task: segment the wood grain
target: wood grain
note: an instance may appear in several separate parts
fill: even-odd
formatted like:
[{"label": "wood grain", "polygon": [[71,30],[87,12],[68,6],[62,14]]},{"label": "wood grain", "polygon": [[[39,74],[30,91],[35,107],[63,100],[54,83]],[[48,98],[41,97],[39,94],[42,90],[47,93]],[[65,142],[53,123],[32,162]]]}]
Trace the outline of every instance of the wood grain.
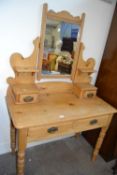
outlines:
[{"label": "wood grain", "polygon": [[[65,83],[59,83],[58,82],[56,86],[53,85],[57,83],[41,83],[42,91],[40,91],[40,100],[38,103],[32,104],[19,105],[15,105],[9,94],[7,97],[7,99],[10,113],[14,124],[16,128],[21,128],[37,126],[45,124],[51,124],[53,123],[66,121],[78,119],[88,118],[96,115],[97,116],[109,114],[116,112],[116,110],[108,104],[102,100],[100,98],[96,97],[92,99],[80,99],[75,96],[72,91],[72,89],[67,92],[62,92],[62,84],[64,85]],[[65,116],[63,119],[59,118],[60,114]],[[68,88],[70,86],[69,83],[67,84]],[[57,90],[55,87],[58,85],[58,86]],[[54,90],[52,94],[52,92],[53,88]],[[57,91],[58,88],[58,93]]]}]

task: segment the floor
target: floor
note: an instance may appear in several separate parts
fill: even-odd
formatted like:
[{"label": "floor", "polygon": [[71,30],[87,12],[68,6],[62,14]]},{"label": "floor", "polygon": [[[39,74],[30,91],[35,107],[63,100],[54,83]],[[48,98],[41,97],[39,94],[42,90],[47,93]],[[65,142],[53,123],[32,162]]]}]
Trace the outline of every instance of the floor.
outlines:
[{"label": "floor", "polygon": [[[82,136],[79,136],[79,138],[71,137],[66,139],[53,142],[33,147],[27,149],[26,154],[26,160],[25,175],[112,175],[112,171],[111,167],[112,167],[114,163],[112,162],[107,163],[99,156],[98,156],[96,161],[92,163],[91,158],[92,148]],[[0,175],[16,175],[16,157],[10,153],[8,153],[0,156]]]}]

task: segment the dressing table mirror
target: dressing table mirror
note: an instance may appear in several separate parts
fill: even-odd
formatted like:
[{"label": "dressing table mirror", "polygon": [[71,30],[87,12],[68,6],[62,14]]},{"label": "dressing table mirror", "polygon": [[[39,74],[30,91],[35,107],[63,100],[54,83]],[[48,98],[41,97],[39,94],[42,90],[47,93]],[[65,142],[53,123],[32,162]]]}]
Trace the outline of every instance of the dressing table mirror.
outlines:
[{"label": "dressing table mirror", "polygon": [[78,60],[79,45],[81,41],[82,34],[85,16],[84,12],[81,16],[82,17],[76,16],[76,17],[72,15],[68,12],[67,11],[55,12],[51,10],[48,10],[48,5],[44,3],[43,7],[42,22],[41,27],[40,50],[39,54],[38,65],[39,69],[38,78],[66,78],[70,79],[74,76],[75,72],[76,66],[75,66]]},{"label": "dressing table mirror", "polygon": [[[85,15],[83,13],[81,17],[74,17],[68,12],[64,11],[57,13],[47,10],[47,4],[44,4],[43,8],[41,32],[40,39],[38,36],[33,42],[34,46],[34,50],[31,56],[24,58],[21,54],[17,53],[12,54],[10,58],[10,63],[16,77],[6,79],[9,84],[6,99],[10,118],[11,128],[10,126],[11,140],[11,148],[12,152],[17,151],[17,175],[25,175],[25,151],[28,143],[35,141],[47,139],[51,139],[56,137],[60,138],[67,135],[73,135],[80,132],[97,128],[101,128],[100,134],[95,147],[93,151],[92,160],[95,160],[97,156],[107,130],[111,121],[113,115],[116,111],[114,108],[96,96],[97,88],[91,84],[91,75],[94,71],[95,61],[92,57],[84,61],[83,56],[84,45],[81,41],[81,39]],[[73,80],[69,82],[48,82],[34,81],[37,74],[40,81],[43,78],[67,78]],[[67,25],[67,31],[62,32]],[[73,42],[76,42],[76,46],[74,49]],[[51,58],[54,61],[50,64]],[[16,149],[16,139],[18,143]],[[65,46],[61,44],[66,43]],[[55,65],[55,59],[57,60]],[[38,66],[36,65],[38,60]]]}]

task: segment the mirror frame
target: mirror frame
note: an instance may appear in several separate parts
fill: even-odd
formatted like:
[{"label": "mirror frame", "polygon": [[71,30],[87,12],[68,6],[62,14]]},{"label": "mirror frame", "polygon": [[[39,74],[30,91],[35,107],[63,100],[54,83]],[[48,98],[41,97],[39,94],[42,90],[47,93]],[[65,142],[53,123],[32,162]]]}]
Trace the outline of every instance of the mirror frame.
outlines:
[{"label": "mirror frame", "polygon": [[[53,10],[49,10],[48,12],[48,4],[46,3],[43,4],[42,21],[41,25],[40,40],[39,54],[38,61],[38,67],[39,71],[37,77],[38,81],[39,80],[43,78],[64,78],[71,79],[73,81],[75,79],[75,75],[77,67],[78,62],[79,50],[81,40],[82,36],[84,23],[85,17],[85,13],[82,13],[81,17],[77,16],[72,16],[69,12],[64,10],[59,12],[54,12]],[[46,29],[46,25],[47,19],[51,19],[61,21],[68,22],[74,24],[76,24],[80,26],[80,29],[77,38],[76,44],[76,48],[74,56],[74,59],[72,67],[72,71],[70,75],[42,75],[42,65],[44,49],[44,42]]]}]

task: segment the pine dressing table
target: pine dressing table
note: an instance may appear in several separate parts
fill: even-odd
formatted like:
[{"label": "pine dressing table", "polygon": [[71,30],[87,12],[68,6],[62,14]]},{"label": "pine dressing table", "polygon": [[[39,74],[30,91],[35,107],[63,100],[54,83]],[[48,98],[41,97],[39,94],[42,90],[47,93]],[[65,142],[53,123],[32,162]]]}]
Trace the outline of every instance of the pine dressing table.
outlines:
[{"label": "pine dressing table", "polygon": [[[11,56],[10,62],[15,74],[15,78],[8,78],[9,87],[7,93],[7,105],[9,113],[11,124],[11,146],[12,152],[16,152],[16,140],[18,141],[17,156],[17,175],[24,175],[25,161],[25,153],[26,147],[29,142],[72,134],[78,133],[84,131],[96,128],[101,128],[99,136],[92,155],[92,160],[95,160],[100,148],[107,130],[112,119],[113,113],[117,112],[116,109],[111,106],[96,96],[96,87],[90,84],[91,77],[90,76],[93,71],[95,61],[91,58],[86,61],[83,60],[83,53],[84,45],[80,42],[84,20],[84,13],[80,19],[74,18],[67,12],[56,13],[51,11],[49,13],[47,10],[47,4],[44,4],[43,13],[42,20],[43,18],[42,27],[41,38],[36,38],[34,41],[34,46],[35,46],[33,54],[29,57],[25,59],[20,54],[16,53]],[[55,17],[60,19],[64,17],[64,21],[71,21],[76,20],[75,23],[79,21],[79,25],[81,26],[79,39],[77,41],[77,47],[72,68],[72,75],[59,75],[50,76],[55,78],[57,76],[61,78],[66,76],[68,78],[71,76],[71,83],[63,82],[57,82],[35,83],[35,74],[38,74],[38,78],[42,77],[41,76],[40,71],[42,68],[42,59],[39,60],[39,66],[36,67],[38,53],[39,54],[39,58],[43,58],[44,45],[43,45],[45,22],[46,24],[45,16],[49,18],[55,19]],[[46,77],[50,78],[47,74]]]}]

